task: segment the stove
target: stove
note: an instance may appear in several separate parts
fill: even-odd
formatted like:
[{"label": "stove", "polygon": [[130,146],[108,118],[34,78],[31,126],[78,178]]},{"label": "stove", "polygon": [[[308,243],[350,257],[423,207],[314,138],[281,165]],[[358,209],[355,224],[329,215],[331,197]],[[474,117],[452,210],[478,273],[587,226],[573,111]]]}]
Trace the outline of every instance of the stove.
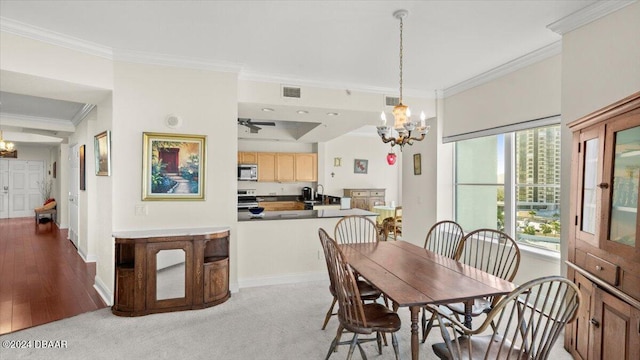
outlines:
[{"label": "stove", "polygon": [[238,189],[237,192],[238,201],[237,204],[237,209],[240,211],[244,210],[245,211],[250,208],[258,206],[256,195],[256,189]]}]

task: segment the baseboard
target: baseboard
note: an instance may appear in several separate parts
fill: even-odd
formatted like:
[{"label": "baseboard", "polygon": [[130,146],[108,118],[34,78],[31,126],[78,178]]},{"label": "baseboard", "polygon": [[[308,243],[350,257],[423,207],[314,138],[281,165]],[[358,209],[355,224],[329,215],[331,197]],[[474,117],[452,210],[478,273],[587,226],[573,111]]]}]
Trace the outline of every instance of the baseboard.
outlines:
[{"label": "baseboard", "polygon": [[97,260],[97,256],[93,255],[88,256],[83,253],[80,249],[78,249],[78,253],[81,257],[85,263],[95,263]]},{"label": "baseboard", "polygon": [[314,272],[312,273],[286,274],[287,275],[260,277],[240,279],[238,281],[239,288],[244,288],[261,286],[286,284],[307,282],[314,281],[327,280],[328,276],[327,272]]},{"label": "baseboard", "polygon": [[98,293],[106,304],[110,307],[113,303],[113,295],[104,282],[96,275],[94,279],[94,283],[93,287]]}]

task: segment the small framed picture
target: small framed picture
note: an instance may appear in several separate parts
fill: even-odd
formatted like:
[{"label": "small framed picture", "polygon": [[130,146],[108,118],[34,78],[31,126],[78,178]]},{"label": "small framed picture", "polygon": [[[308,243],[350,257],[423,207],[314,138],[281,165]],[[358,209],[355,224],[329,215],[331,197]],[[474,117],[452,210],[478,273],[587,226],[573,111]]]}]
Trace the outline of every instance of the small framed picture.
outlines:
[{"label": "small framed picture", "polygon": [[144,132],[143,137],[143,193],[142,200],[204,200],[206,136],[202,135],[192,135],[149,133]]},{"label": "small framed picture", "polygon": [[421,154],[419,153],[413,155],[413,161],[414,171],[414,175],[421,175]]},{"label": "small framed picture", "polygon": [[110,176],[110,146],[111,142],[110,137],[110,131],[106,131],[94,136],[94,146],[95,168],[95,174],[98,176]]},{"label": "small framed picture", "polygon": [[80,190],[86,190],[85,165],[86,163],[85,157],[85,153],[86,145],[81,145],[79,149],[79,186]]},{"label": "small framed picture", "polygon": [[368,160],[362,159],[355,159],[354,162],[354,173],[359,174],[367,174],[368,168]]}]

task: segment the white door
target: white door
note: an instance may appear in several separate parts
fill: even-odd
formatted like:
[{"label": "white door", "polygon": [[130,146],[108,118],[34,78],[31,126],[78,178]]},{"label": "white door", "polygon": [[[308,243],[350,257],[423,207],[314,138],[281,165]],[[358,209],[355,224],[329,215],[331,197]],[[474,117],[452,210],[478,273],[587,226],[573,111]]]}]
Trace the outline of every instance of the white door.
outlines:
[{"label": "white door", "polygon": [[44,161],[38,161],[9,160],[8,183],[8,217],[13,218],[34,216],[34,208],[41,206],[44,201],[40,192],[38,182],[43,181],[44,167]]},{"label": "white door", "polygon": [[79,145],[76,145],[71,148],[69,155],[70,169],[69,178],[70,180],[68,201],[69,199],[69,222],[68,237],[76,247],[78,247],[79,221],[79,205],[78,201],[79,193]]},{"label": "white door", "polygon": [[0,159],[0,219],[5,219],[9,217],[9,161],[5,159]]}]

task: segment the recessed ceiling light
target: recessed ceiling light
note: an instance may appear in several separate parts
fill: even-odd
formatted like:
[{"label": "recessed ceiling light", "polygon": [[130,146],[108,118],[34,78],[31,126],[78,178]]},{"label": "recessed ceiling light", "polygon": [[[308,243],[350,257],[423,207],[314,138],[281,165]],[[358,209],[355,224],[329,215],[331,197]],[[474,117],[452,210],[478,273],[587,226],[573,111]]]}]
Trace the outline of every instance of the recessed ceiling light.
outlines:
[{"label": "recessed ceiling light", "polygon": [[271,112],[276,111],[272,108],[262,108],[262,111],[267,112]]},{"label": "recessed ceiling light", "polygon": [[330,112],[326,114],[329,116],[337,116],[340,114],[336,112]]},{"label": "recessed ceiling light", "polygon": [[297,113],[300,114],[308,114],[309,112],[305,110],[297,110]]}]

